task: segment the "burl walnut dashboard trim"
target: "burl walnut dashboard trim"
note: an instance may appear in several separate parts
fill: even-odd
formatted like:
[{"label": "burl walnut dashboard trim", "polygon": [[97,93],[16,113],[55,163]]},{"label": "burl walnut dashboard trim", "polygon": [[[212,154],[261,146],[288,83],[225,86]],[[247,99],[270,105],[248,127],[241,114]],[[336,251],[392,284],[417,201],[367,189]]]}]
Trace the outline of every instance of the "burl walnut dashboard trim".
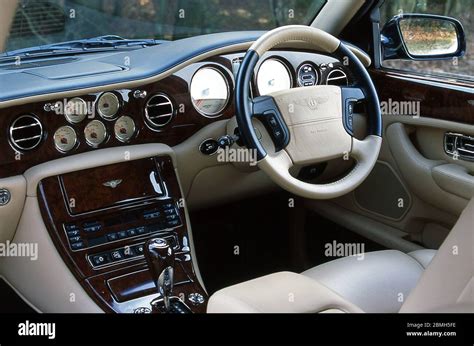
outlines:
[{"label": "burl walnut dashboard trim", "polygon": [[[150,143],[161,143],[171,146],[177,145],[191,136],[200,129],[214,121],[231,118],[235,113],[234,109],[232,63],[229,58],[221,57],[215,57],[208,60],[197,63],[181,70],[177,73],[157,82],[144,85],[136,89],[119,89],[114,92],[120,96],[122,105],[117,117],[126,115],[132,117],[135,123],[135,135],[125,144],[130,145]],[[98,92],[92,94],[76,95],[94,106],[93,118],[87,118],[77,124],[70,124],[64,116],[44,109],[46,103],[65,102],[61,99],[51,99],[46,102],[31,103],[0,110],[0,123],[4,133],[0,138],[0,147],[6,149],[0,151],[0,178],[14,175],[21,174],[29,168],[44,162],[63,157],[104,148],[123,146],[122,142],[114,136],[114,127],[116,119],[104,119],[96,112],[96,102],[102,93]],[[218,68],[223,72],[231,86],[230,100],[219,117],[210,119],[199,114],[192,104],[190,97],[189,86],[193,74],[203,66],[210,66]],[[44,138],[41,144],[35,150],[22,152],[12,147],[7,131],[14,120],[24,114],[31,114],[38,118],[43,125],[44,133]],[[176,112],[172,121],[167,125],[159,129],[152,129],[147,125],[144,112],[147,101],[153,96],[162,92],[170,97],[174,105]],[[53,140],[53,133],[62,126],[70,126],[76,131],[78,144],[70,151],[64,154],[56,149]],[[87,144],[84,135],[84,129],[92,119],[101,121],[105,125],[108,135],[105,141],[96,149]],[[133,95],[137,90],[146,92],[146,98],[135,98]]]},{"label": "burl walnut dashboard trim", "polygon": [[[150,308],[150,301],[157,296],[143,254],[136,253],[130,258],[95,266],[91,261],[91,257],[112,252],[119,249],[133,249],[144,244],[151,237],[173,237],[177,240],[176,253],[176,284],[173,295],[182,297],[193,312],[205,312],[207,303],[207,294],[200,284],[195,271],[192,254],[189,247],[190,238],[184,205],[171,156],[159,156],[120,163],[124,167],[118,170],[116,165],[99,167],[84,171],[85,173],[94,171],[95,182],[88,179],[87,187],[79,177],[80,171],[57,176],[52,176],[42,179],[38,187],[38,197],[41,214],[49,234],[62,258],[76,278],[97,304],[106,312],[133,312],[137,309]],[[166,190],[165,194],[153,193],[145,200],[134,203],[118,202],[112,208],[95,210],[79,214],[71,214],[65,200],[60,196],[63,194],[61,180],[65,177],[78,179],[67,179],[66,188],[70,190],[80,188],[94,192],[94,185],[110,179],[111,174],[119,173],[133,165],[147,173],[152,165],[156,165],[162,184]],[[173,204],[177,210],[179,222],[156,229],[154,219],[147,220],[145,215],[164,204]],[[85,246],[77,249],[73,248],[67,225],[79,225],[77,236],[84,238]],[[147,233],[129,235],[93,245],[91,241],[97,239],[108,239],[109,235],[134,230],[147,227]],[[145,184],[142,176],[126,176],[135,182],[123,185],[122,197],[133,193],[134,185]],[[205,297],[205,303],[193,306],[187,299],[190,293],[198,293]],[[91,236],[86,233],[86,224],[91,224],[92,219],[102,227]],[[124,276],[131,278],[124,282],[117,279]],[[95,200],[87,209],[98,206]],[[74,181],[80,186],[74,186]]]}]

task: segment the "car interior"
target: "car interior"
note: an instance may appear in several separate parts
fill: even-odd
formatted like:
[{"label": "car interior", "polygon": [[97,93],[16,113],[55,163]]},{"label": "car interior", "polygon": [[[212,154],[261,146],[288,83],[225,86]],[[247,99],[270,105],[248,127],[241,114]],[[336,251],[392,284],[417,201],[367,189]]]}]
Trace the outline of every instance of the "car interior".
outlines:
[{"label": "car interior", "polygon": [[459,313],[474,312],[474,5],[470,0],[315,0],[266,1],[50,0],[1,0],[0,17],[0,312],[13,313]]}]

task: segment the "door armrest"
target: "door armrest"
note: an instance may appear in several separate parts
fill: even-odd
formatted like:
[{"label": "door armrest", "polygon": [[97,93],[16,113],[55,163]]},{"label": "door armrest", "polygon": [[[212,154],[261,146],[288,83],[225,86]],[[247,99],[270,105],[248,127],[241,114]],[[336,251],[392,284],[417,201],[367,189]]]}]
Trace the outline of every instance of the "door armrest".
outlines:
[{"label": "door armrest", "polygon": [[474,176],[470,175],[467,169],[461,165],[453,164],[445,164],[434,167],[432,170],[432,174],[433,178],[438,185],[444,190],[451,193],[463,198],[467,199],[471,199],[474,195]]}]

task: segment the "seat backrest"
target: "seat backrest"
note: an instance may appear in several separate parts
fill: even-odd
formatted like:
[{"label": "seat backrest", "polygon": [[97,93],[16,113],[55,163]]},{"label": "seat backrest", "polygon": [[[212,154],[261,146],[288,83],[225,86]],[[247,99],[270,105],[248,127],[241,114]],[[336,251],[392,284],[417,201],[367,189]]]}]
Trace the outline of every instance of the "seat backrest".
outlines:
[{"label": "seat backrest", "polygon": [[462,213],[459,219],[427,268],[401,308],[399,312],[454,312],[467,311],[474,312],[474,206],[474,199],[472,199]]}]

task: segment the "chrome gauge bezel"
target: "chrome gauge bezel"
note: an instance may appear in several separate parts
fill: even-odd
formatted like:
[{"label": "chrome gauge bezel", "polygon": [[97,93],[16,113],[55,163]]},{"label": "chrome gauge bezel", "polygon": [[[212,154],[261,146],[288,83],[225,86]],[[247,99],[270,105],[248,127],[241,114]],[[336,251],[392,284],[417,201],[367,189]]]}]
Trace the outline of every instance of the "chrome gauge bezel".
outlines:
[{"label": "chrome gauge bezel", "polygon": [[[88,145],[94,148],[96,148],[98,147],[106,141],[108,137],[108,134],[107,129],[105,125],[102,121],[98,120],[93,120],[87,124],[84,129],[84,137]],[[90,141],[86,133],[87,128],[93,124],[93,123],[97,123],[99,126],[103,127],[104,132],[104,136],[103,140],[99,143],[94,143]]]},{"label": "chrome gauge bezel", "polygon": [[[67,101],[67,102],[64,109],[64,115],[67,121],[71,124],[78,124],[84,120],[87,117],[88,113],[87,108],[87,104],[85,100],[79,97],[75,97]],[[72,102],[80,102],[84,105],[81,107],[85,110],[85,114],[80,114],[80,118],[76,119],[72,118],[70,113],[68,113],[68,105]],[[77,116],[77,113],[74,115]]]},{"label": "chrome gauge bezel", "polygon": [[[66,126],[62,126],[57,129],[53,135],[53,140],[55,147],[56,150],[61,153],[67,153],[73,150],[76,146],[78,142],[78,137],[76,131],[71,126],[67,125]],[[58,146],[57,142],[55,137],[59,130],[61,130],[62,129],[67,129],[71,131],[74,135],[74,142],[70,149],[66,150],[65,150]]]},{"label": "chrome gauge bezel", "polygon": [[[223,115],[223,113],[227,107],[230,101],[231,97],[231,91],[228,76],[220,69],[214,66],[210,65],[205,65],[198,69],[193,75],[190,82],[189,86],[189,90],[191,102],[196,111],[203,116],[209,118],[217,118]],[[226,97],[225,101],[222,106],[218,111],[212,112],[207,112],[201,109],[197,106],[192,94],[192,90],[193,82],[195,79],[196,75],[206,69],[212,70],[218,73],[224,82],[226,89]]]},{"label": "chrome gauge bezel", "polygon": [[[129,116],[125,115],[119,117],[114,124],[114,132],[115,138],[119,141],[123,143],[126,143],[130,141],[134,136],[136,132],[136,124],[133,118]],[[132,132],[128,138],[122,138],[117,134],[116,127],[119,121],[121,121],[121,119],[128,119],[132,121],[133,127]]]},{"label": "chrome gauge bezel", "polygon": [[[96,108],[98,113],[104,120],[111,121],[115,120],[118,116],[119,115],[122,104],[120,97],[114,92],[109,91],[101,94],[97,99],[96,104]],[[112,95],[116,100],[117,107],[117,111],[112,115],[107,115],[103,113],[103,110],[101,110],[100,103],[101,99],[107,95]]]}]

